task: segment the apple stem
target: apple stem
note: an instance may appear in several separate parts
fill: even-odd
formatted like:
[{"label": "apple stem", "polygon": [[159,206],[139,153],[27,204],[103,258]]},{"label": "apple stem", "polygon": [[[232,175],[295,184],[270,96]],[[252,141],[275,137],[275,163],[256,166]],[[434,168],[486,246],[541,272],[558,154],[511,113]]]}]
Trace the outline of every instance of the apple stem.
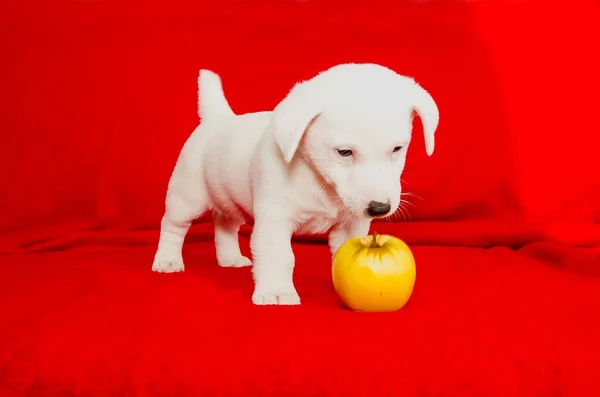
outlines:
[{"label": "apple stem", "polygon": [[378,247],[377,239],[378,235],[378,234],[375,230],[373,233],[373,237],[371,246],[374,247]]}]

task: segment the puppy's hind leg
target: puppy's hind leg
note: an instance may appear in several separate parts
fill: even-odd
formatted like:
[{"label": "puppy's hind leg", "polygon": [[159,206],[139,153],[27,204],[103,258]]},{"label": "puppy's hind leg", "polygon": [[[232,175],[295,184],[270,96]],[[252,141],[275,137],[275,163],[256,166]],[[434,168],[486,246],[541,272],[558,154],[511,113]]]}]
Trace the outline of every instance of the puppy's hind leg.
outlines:
[{"label": "puppy's hind leg", "polygon": [[169,185],[166,200],[166,210],[161,222],[160,238],[152,267],[152,271],[164,273],[168,273],[184,271],[184,264],[182,254],[182,249],[185,238],[193,220],[199,217],[209,209],[209,204],[204,185],[196,173],[189,175],[181,175],[176,168]]},{"label": "puppy's hind leg", "polygon": [[235,219],[225,216],[214,210],[213,215],[215,230],[215,241],[217,260],[220,267],[243,267],[252,265],[251,260],[241,254],[239,243],[239,237],[238,233],[243,221],[239,221]]}]

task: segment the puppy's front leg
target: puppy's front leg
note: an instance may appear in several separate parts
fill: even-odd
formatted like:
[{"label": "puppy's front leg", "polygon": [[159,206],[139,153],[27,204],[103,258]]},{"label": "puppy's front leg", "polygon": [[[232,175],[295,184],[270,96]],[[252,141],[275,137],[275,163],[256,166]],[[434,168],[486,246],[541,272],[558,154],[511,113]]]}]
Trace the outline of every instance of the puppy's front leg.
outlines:
[{"label": "puppy's front leg", "polygon": [[371,221],[370,219],[361,219],[358,218],[340,223],[334,226],[329,233],[329,244],[332,257],[334,256],[336,252],[343,243],[351,238],[367,236],[369,232]]},{"label": "puppy's front leg", "polygon": [[268,217],[256,218],[251,238],[251,247],[253,259],[253,273],[255,284],[255,288],[252,298],[252,302],[257,305],[300,305],[300,299],[293,282],[293,273],[295,260],[291,245],[291,240],[294,225],[290,220],[272,219]]}]

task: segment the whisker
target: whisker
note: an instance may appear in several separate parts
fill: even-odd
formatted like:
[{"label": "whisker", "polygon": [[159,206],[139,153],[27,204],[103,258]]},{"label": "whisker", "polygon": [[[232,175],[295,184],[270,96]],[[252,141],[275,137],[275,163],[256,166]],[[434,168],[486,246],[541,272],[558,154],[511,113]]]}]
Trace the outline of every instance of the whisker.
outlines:
[{"label": "whisker", "polygon": [[401,195],[401,197],[404,196],[414,197],[423,201],[425,201],[424,199],[417,195],[411,192],[402,192]]},{"label": "whisker", "polygon": [[404,221],[408,221],[410,220],[410,216],[407,211],[405,207],[404,206],[400,206],[401,210],[403,215]]},{"label": "whisker", "polygon": [[397,221],[403,221],[404,215],[400,206],[396,212],[395,211],[396,216],[395,216]]},{"label": "whisker", "polygon": [[414,207],[415,207],[417,206],[413,203],[407,200],[401,199],[400,202],[401,206],[403,204],[410,205]]},{"label": "whisker", "polygon": [[409,222],[413,222],[412,217],[408,208],[404,207],[403,207],[405,212],[406,212],[407,217]]},{"label": "whisker", "polygon": [[389,215],[383,218],[384,220],[389,221],[401,221],[400,217],[402,212],[402,210],[400,206],[396,209],[396,211]]},{"label": "whisker", "polygon": [[401,203],[398,208],[397,213],[398,211],[398,217],[401,215],[404,221],[411,222],[412,222],[412,218],[408,209]]}]

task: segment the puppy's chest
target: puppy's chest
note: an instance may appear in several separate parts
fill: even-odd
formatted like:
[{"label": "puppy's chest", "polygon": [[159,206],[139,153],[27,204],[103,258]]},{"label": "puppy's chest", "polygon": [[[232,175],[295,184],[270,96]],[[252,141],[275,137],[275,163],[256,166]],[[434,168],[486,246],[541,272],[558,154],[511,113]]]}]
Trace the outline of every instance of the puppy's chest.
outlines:
[{"label": "puppy's chest", "polygon": [[323,209],[321,210],[307,210],[299,213],[296,218],[296,222],[298,225],[296,233],[301,234],[321,234],[326,232],[338,221],[338,211],[335,209]]}]

